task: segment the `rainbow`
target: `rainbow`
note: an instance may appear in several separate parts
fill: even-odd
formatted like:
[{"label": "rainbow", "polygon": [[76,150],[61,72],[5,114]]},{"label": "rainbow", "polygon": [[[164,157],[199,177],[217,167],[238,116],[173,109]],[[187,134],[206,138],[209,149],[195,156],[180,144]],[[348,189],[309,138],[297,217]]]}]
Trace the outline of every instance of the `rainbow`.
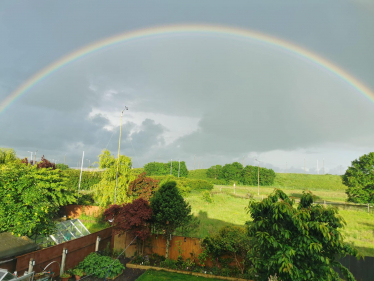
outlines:
[{"label": "rainbow", "polygon": [[296,55],[325,69],[339,78],[372,101],[374,101],[374,93],[366,86],[354,77],[331,62],[322,57],[294,44],[278,38],[264,34],[248,30],[237,28],[223,26],[207,25],[203,24],[191,25],[184,25],[162,26],[143,29],[125,33],[101,40],[86,46],[65,56],[49,65],[30,78],[0,102],[0,113],[9,107],[16,100],[39,82],[66,65],[106,47],[124,42],[147,37],[156,37],[162,35],[184,34],[188,33],[222,35],[244,38],[248,38],[253,40],[271,45]]}]

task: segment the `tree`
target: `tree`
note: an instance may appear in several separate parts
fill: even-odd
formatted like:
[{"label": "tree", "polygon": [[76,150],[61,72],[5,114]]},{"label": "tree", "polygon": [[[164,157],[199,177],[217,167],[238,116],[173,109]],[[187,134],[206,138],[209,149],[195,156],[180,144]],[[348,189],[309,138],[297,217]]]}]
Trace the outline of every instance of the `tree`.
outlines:
[{"label": "tree", "polygon": [[170,175],[170,173],[174,176],[178,177],[178,171],[179,173],[179,177],[187,177],[188,175],[188,170],[186,165],[184,161],[173,161],[171,162],[165,163],[153,162],[147,163],[144,167],[144,171],[146,172],[147,176],[153,176]]},{"label": "tree", "polygon": [[[105,210],[104,215],[107,220],[113,220],[111,225],[114,225],[114,229],[115,233],[124,234],[122,233],[128,232],[137,237],[141,241],[143,242],[142,253],[144,252],[144,242],[151,234],[149,225],[152,214],[152,210],[149,205],[148,201],[144,200],[143,197],[135,200],[131,203],[120,205],[113,204],[109,208]],[[139,254],[140,252],[139,243],[137,243],[137,250]]]},{"label": "tree", "polygon": [[133,181],[130,183],[128,191],[128,195],[134,198],[142,198],[146,200],[147,201],[149,201],[158,188],[158,185],[160,181],[149,177],[146,177],[146,173],[144,172],[143,172]]},{"label": "tree", "polygon": [[61,206],[70,204],[76,201],[74,194],[70,191],[65,189],[65,179],[59,170],[53,170],[50,168],[37,168],[36,166],[26,165],[16,161],[16,162],[1,166],[0,177],[0,232],[9,231],[20,236],[23,235],[31,236],[37,234],[49,235],[54,231],[55,227],[53,219]]},{"label": "tree", "polygon": [[0,165],[6,164],[12,162],[13,162],[17,159],[16,154],[16,152],[11,148],[0,148]]},{"label": "tree", "polygon": [[324,207],[318,204],[312,206],[313,200],[311,192],[304,192],[299,205],[297,209],[293,207],[294,202],[281,190],[275,189],[269,197],[259,202],[250,199],[248,211],[254,222],[247,222],[249,236],[252,241],[252,246],[248,254],[249,261],[253,264],[250,271],[253,276],[258,275],[260,280],[267,280],[270,275],[277,274],[282,281],[295,280],[340,280],[333,267],[339,268],[348,280],[355,280],[353,276],[337,259],[348,254],[357,256],[356,250],[343,241],[343,237],[339,229],[343,227],[345,223],[342,217],[338,215],[337,207]]},{"label": "tree", "polygon": [[189,224],[192,220],[191,207],[183,198],[177,189],[175,181],[169,181],[161,185],[158,191],[154,195],[151,199],[151,206],[153,213],[152,221],[154,225],[156,230],[164,233],[166,240],[166,253],[165,257],[168,259],[169,255],[170,237],[178,227],[182,227]]},{"label": "tree", "polygon": [[234,162],[231,164],[227,164],[222,167],[222,169],[221,176],[227,181],[234,181],[238,182],[240,181],[243,168],[242,164],[238,162]]},{"label": "tree", "polygon": [[361,156],[357,161],[357,159],[351,162],[351,165],[346,171],[342,178],[343,184],[347,186],[346,194],[348,195],[348,201],[358,203],[374,203],[374,152]]},{"label": "tree", "polygon": [[95,193],[94,197],[96,202],[101,206],[105,207],[113,203],[116,196],[116,203],[119,204],[131,202],[128,196],[128,192],[129,184],[135,179],[135,175],[131,172],[132,166],[132,162],[130,158],[121,154],[119,158],[118,172],[117,187],[117,191],[115,191],[116,182],[117,166],[117,158],[110,154],[108,150],[104,150],[102,154],[99,155],[100,162],[99,163],[99,167],[106,169],[102,174],[102,178],[98,184],[91,186],[91,188]]},{"label": "tree", "polygon": [[69,168],[69,166],[65,164],[61,163],[57,164],[56,163],[56,168],[62,170],[68,170]]},{"label": "tree", "polygon": [[215,165],[211,167],[207,170],[206,174],[208,178],[212,178],[216,179],[220,178],[221,170],[222,170],[222,166],[220,165]]},{"label": "tree", "polygon": [[56,169],[56,164],[51,162],[44,157],[44,154],[41,158],[41,161],[37,163],[37,168],[49,168]]}]

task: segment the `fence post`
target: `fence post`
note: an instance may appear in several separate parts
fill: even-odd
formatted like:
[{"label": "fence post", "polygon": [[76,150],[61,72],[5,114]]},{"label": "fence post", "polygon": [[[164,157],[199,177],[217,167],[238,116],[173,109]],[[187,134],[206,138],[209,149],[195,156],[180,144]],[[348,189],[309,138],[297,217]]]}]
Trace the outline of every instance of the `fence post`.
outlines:
[{"label": "fence post", "polygon": [[100,235],[98,235],[96,241],[95,247],[95,251],[96,253],[99,249],[99,245],[100,241],[101,240]]},{"label": "fence post", "polygon": [[32,273],[33,271],[33,267],[35,264],[35,262],[33,258],[30,258],[29,264],[28,273]]},{"label": "fence post", "polygon": [[60,276],[64,273],[65,269],[65,263],[67,251],[67,250],[64,246],[62,253],[62,257],[60,271]]},{"label": "fence post", "polygon": [[369,207],[369,203],[367,204],[368,208],[368,214],[370,212]]}]

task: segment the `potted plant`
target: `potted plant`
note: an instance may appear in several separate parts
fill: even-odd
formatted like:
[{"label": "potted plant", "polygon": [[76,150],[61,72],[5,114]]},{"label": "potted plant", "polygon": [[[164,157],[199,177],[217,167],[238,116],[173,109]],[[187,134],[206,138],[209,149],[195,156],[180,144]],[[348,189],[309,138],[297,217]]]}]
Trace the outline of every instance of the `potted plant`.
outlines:
[{"label": "potted plant", "polygon": [[75,268],[73,271],[74,276],[75,274],[75,279],[77,280],[81,280],[79,279],[85,274],[83,270],[79,268]]},{"label": "potted plant", "polygon": [[68,281],[71,277],[72,276],[68,273],[66,272],[64,273],[60,276],[62,281]]}]

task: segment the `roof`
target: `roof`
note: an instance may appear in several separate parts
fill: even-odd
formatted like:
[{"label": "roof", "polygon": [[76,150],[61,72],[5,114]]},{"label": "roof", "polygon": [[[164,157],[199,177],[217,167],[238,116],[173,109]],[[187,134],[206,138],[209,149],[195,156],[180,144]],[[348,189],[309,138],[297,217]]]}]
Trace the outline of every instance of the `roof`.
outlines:
[{"label": "roof", "polygon": [[30,252],[34,251],[38,249],[38,245],[37,245],[29,238],[25,236],[19,237],[15,236],[8,232],[2,232],[4,233],[0,233],[0,260],[1,260],[21,255]]}]

